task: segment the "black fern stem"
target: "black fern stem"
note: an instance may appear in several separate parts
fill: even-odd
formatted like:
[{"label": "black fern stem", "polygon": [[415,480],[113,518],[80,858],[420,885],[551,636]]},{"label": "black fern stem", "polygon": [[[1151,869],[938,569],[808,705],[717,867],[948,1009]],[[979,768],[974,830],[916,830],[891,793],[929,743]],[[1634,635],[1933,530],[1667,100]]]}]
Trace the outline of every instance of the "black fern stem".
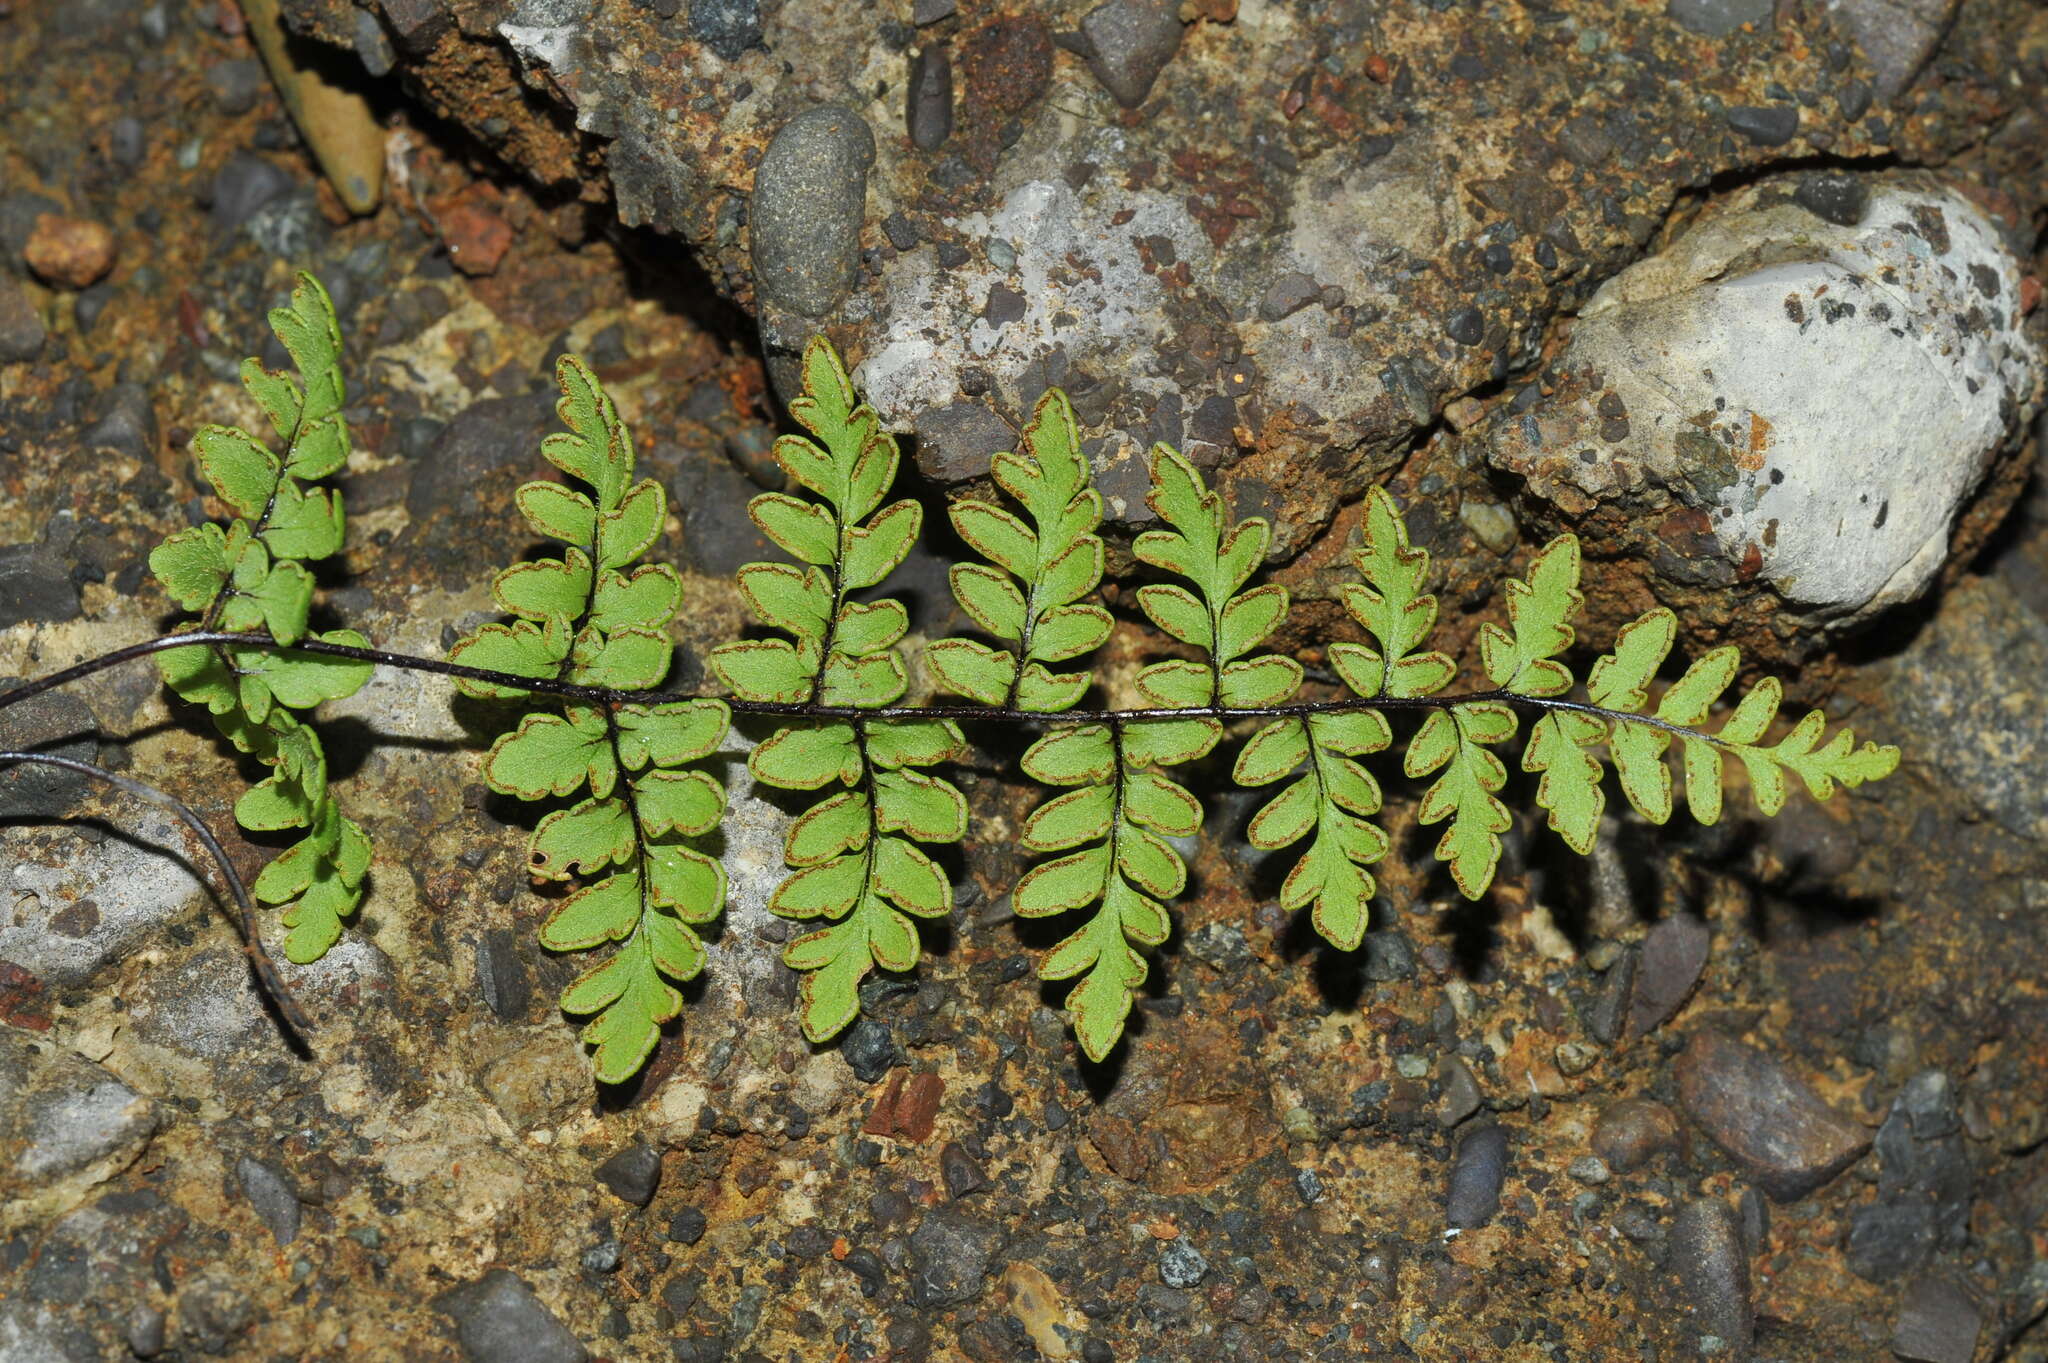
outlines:
[{"label": "black fern stem", "polygon": [[[243,948],[259,987],[288,1028],[294,1048],[304,1052],[304,1039],[314,1030],[263,946],[247,889],[221,844],[194,810],[168,793],[126,776],[84,762],[54,754],[0,750],[0,766],[22,763],[52,766],[84,775],[169,810],[194,833],[215,863],[234,900]],[[0,708],[18,699],[15,691],[0,694]]]},{"label": "black fern stem", "polygon": [[748,701],[734,697],[588,686],[544,677],[531,677],[407,654],[305,638],[287,648],[261,632],[197,631],[162,636],[109,652],[0,693],[0,709],[150,654],[188,645],[230,645],[331,656],[407,670],[450,676],[598,705],[625,703],[648,704],[718,698],[734,713],[803,719],[948,719],[1045,725],[1116,724],[1135,721],[1210,718],[1222,720],[1298,717],[1372,710],[1454,710],[1459,706],[1491,702],[1537,711],[1581,714],[1613,723],[1637,725],[1727,748],[1715,734],[1644,714],[1626,712],[1563,698],[1526,695],[1499,689],[1409,697],[1381,695],[1317,702],[1295,702],[1269,707],[1202,706],[1183,708],[1152,707],[1049,712],[980,705],[906,705],[862,707],[803,702]]}]

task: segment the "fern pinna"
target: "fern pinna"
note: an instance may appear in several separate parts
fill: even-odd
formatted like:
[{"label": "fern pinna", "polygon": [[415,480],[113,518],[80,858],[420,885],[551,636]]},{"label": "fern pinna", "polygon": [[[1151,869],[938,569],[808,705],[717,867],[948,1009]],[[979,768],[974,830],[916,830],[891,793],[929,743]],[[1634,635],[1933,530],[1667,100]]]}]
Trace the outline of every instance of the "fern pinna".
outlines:
[{"label": "fern pinna", "polygon": [[1246,831],[1257,848],[1299,849],[1278,896],[1342,951],[1360,946],[1387,837],[1374,822],[1383,798],[1366,760],[1394,746],[1390,715],[1416,714],[1402,769],[1425,784],[1416,819],[1443,828],[1435,850],[1462,892],[1477,899],[1493,880],[1509,818],[1505,754],[1530,716],[1520,760],[1552,830],[1582,853],[1597,835],[1609,762],[1629,803],[1657,824],[1674,812],[1673,746],[1694,818],[1718,820],[1727,758],[1740,762],[1760,810],[1777,812],[1795,775],[1817,799],[1892,772],[1899,756],[1808,715],[1770,743],[1782,688],[1766,678],[1708,728],[1739,667],[1734,647],[1713,649],[1659,691],[1678,621],[1660,607],[1623,628],[1577,700],[1567,661],[1582,600],[1577,540],[1560,535],[1506,589],[1506,624],[1481,628],[1482,689],[1453,694],[1454,660],[1426,647],[1438,618],[1428,563],[1384,488],[1369,493],[1344,604],[1363,636],[1328,648],[1342,692],[1305,701],[1301,665],[1262,646],[1288,616],[1285,588],[1254,584],[1271,536],[1262,519],[1234,520],[1191,463],[1163,444],[1150,451],[1150,506],[1162,526],[1135,537],[1134,556],[1166,577],[1137,589],[1138,606],[1178,648],[1137,672],[1127,708],[1077,709],[1095,678],[1075,661],[1104,643],[1102,505],[1065,396],[1047,392],[1013,452],[996,455],[989,473],[1006,502],[956,501],[949,518],[980,560],[951,568],[953,595],[986,637],[929,640],[923,658],[938,687],[966,702],[905,704],[907,611],[885,588],[923,529],[918,504],[887,500],[901,456],[825,341],[807,346],[794,416],[806,431],[774,446],[798,492],[756,496],[749,514],[790,561],[742,566],[738,590],[770,636],[725,643],[710,656],[727,698],[662,694],[682,587],[672,567],[636,563],[665,524],[663,488],[634,476],[632,439],[598,381],[573,357],[558,365],[564,425],[541,452],[575,483],[529,482],[516,502],[533,531],[566,547],[498,573],[492,595],[509,617],[459,640],[446,663],[375,651],[348,631],[306,636],[307,559],[339,544],[340,501],[294,482],[332,472],[346,455],[331,309],[309,278],[274,319],[305,380],[244,370],[289,448],[281,460],[241,433],[210,427],[197,441],[202,468],[241,519],[174,535],[151,560],[172,595],[205,615],[195,632],[156,641],[174,690],[209,707],[235,743],[278,769],[237,806],[245,825],[312,828],[258,880],[261,898],[286,903],[294,960],[324,952],[362,891],[368,846],[328,795],[318,745],[290,711],[354,689],[371,663],[453,672],[465,693],[524,707],[483,763],[493,790],[555,802],[530,839],[534,877],[568,884],[540,932],[551,950],[607,952],[564,991],[603,1081],[624,1081],[641,1068],[708,955],[696,932],[721,912],[726,878],[718,860],[692,843],[727,817],[724,789],[699,764],[724,748],[732,714],[767,716],[776,726],[746,758],[757,781],[818,796],[789,826],[773,912],[810,926],[784,952],[802,978],[802,1028],[821,1043],[852,1023],[870,970],[911,971],[922,954],[916,921],[949,915],[953,890],[926,847],[964,836],[967,801],[936,769],[966,753],[965,722],[1036,725],[1022,773],[1054,791],[1025,820],[1019,842],[1038,859],[1014,886],[1016,912],[1073,924],[1039,964],[1042,979],[1072,982],[1065,1001],[1082,1050],[1099,1060],[1115,1047],[1188,874],[1175,844],[1202,828],[1202,799],[1166,772],[1208,756],[1234,721],[1256,722],[1230,767],[1238,785],[1271,790]]}]

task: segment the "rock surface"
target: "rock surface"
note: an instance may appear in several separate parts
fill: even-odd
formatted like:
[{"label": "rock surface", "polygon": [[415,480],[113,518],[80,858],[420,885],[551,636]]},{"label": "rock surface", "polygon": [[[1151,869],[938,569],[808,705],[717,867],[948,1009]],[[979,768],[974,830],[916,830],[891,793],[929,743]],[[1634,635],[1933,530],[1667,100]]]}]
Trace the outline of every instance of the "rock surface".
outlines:
[{"label": "rock surface", "polygon": [[1809,1086],[1775,1058],[1709,1028],[1695,1033],[1677,1064],[1679,1092],[1688,1116],[1768,1194],[1780,1202],[1797,1201],[1837,1176],[1868,1149],[1871,1138],[1863,1128],[1831,1109]]}]

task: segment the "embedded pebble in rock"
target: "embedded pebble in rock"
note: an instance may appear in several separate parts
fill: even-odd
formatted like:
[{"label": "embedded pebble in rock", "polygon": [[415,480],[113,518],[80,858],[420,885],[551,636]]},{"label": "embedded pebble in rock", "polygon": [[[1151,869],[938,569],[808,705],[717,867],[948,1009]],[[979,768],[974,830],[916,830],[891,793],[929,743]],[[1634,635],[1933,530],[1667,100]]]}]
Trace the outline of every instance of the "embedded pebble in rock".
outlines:
[{"label": "embedded pebble in rock", "polygon": [[949,485],[988,475],[993,454],[1016,448],[1019,433],[981,401],[963,400],[924,413],[917,421],[917,465],[926,475]]},{"label": "embedded pebble in rock", "polygon": [[80,443],[88,447],[108,447],[141,458],[152,458],[156,451],[158,429],[153,406],[147,389],[137,382],[115,383],[97,398],[94,405],[95,421],[80,435]]},{"label": "embedded pebble in rock", "polygon": [[1463,1058],[1452,1056],[1443,1061],[1440,1071],[1442,1090],[1436,1110],[1437,1123],[1444,1128],[1454,1127],[1480,1108],[1482,1097],[1477,1082]]},{"label": "embedded pebble in rock", "polygon": [[1590,1186],[1597,1186],[1605,1183],[1611,1178],[1611,1172],[1607,1164],[1597,1156],[1582,1156],[1573,1160],[1566,1171],[1573,1179]]},{"label": "embedded pebble in rock", "polygon": [[749,217],[756,282],[767,300],[810,321],[824,317],[840,302],[852,284],[865,208],[868,172],[875,159],[875,138],[859,114],[844,106],[829,105],[802,112],[783,124],[765,151],[755,177]]},{"label": "embedded pebble in rock", "polygon": [[1265,322],[1279,322],[1319,299],[1320,289],[1314,280],[1306,274],[1294,272],[1282,276],[1268,288],[1259,303],[1259,315]]},{"label": "embedded pebble in rock", "polygon": [[[26,841],[30,829],[0,830],[0,846],[7,848],[8,890],[14,911],[0,920],[0,957],[28,970],[53,989],[83,986],[111,963],[122,959],[157,935],[206,891],[186,857],[186,829],[174,816],[152,805],[135,805],[121,814],[124,837],[87,845],[69,836],[41,851]],[[30,817],[62,814],[62,805],[24,812]],[[33,780],[48,781],[49,776],[25,771]],[[7,576],[0,570],[0,590]]]},{"label": "embedded pebble in rock", "polygon": [[1830,0],[1829,8],[1869,58],[1877,76],[1875,98],[1888,104],[1911,84],[1950,25],[1958,7],[1957,0]]},{"label": "embedded pebble in rock", "polygon": [[46,337],[46,328],[33,302],[17,281],[8,276],[0,275],[0,364],[19,363],[34,359],[40,351]]},{"label": "embedded pebble in rock", "polygon": [[1488,459],[1576,518],[1607,502],[1629,509],[1646,571],[1675,588],[1770,587],[1796,619],[1816,625],[1800,646],[1819,647],[1832,630],[1919,595],[1945,557],[1956,512],[2009,442],[2009,417],[2036,403],[2042,372],[2036,344],[2020,332],[2020,268],[1985,215],[1964,196],[1920,174],[1901,173],[1870,178],[1868,207],[1854,228],[1826,222],[1795,201],[1796,181],[1765,181],[1719,200],[1672,246],[1611,278],[1584,308],[1556,368],[1554,394],[1519,412],[1499,407],[1488,437]]},{"label": "embedded pebble in rock", "polygon": [[871,1084],[881,1080],[902,1057],[893,1035],[888,1026],[873,1019],[862,1017],[845,1033],[840,1045],[840,1054],[860,1082]]},{"label": "embedded pebble in rock", "polygon": [[1971,1363],[1983,1323],[1981,1312],[1959,1285],[1945,1276],[1931,1275],[1916,1279],[1908,1286],[1901,1304],[1891,1344],[1893,1353],[1906,1363]]},{"label": "embedded pebble in rock", "polygon": [[9,1153],[0,1166],[0,1235],[40,1222],[76,1202],[89,1189],[130,1164],[157,1128],[155,1106],[103,1069],[62,1046],[15,1027],[0,1027],[0,1147]]},{"label": "embedded pebble in rock", "polygon": [[662,1155],[645,1142],[637,1142],[614,1154],[596,1168],[596,1178],[618,1198],[634,1206],[644,1207],[652,1200],[659,1184],[662,1171]]},{"label": "embedded pebble in rock", "polygon": [[1702,1198],[1684,1205],[1674,1220],[1669,1236],[1671,1263],[1693,1308],[1692,1326],[1702,1335],[1720,1339],[1727,1348],[1718,1356],[1739,1363],[1749,1359],[1756,1319],[1750,1293],[1748,1261],[1739,1221],[1727,1204],[1718,1198]]},{"label": "embedded pebble in rock", "polygon": [[1730,128],[1756,145],[1775,148],[1789,142],[1797,133],[1799,125],[1799,112],[1796,106],[1780,104],[1760,106],[1738,106],[1726,110],[1725,118]]},{"label": "embedded pebble in rock", "polygon": [[667,1237],[671,1242],[687,1245],[695,1245],[703,1236],[708,1226],[708,1217],[699,1207],[685,1207],[671,1219],[666,1231]]},{"label": "embedded pebble in rock", "polygon": [[691,0],[689,8],[689,33],[727,63],[739,61],[748,49],[762,45],[762,26],[758,0]]},{"label": "embedded pebble in rock", "polygon": [[1885,688],[1900,743],[1909,745],[2002,826],[2019,837],[2048,840],[2048,781],[2011,779],[2014,772],[2038,772],[2048,761],[2048,709],[2015,703],[2001,689],[1984,685],[1985,677],[2048,675],[2048,622],[2027,607],[2002,577],[1966,577],[1944,598],[1943,607],[1889,668]]},{"label": "embedded pebble in rock", "polygon": [[267,82],[261,63],[253,58],[237,58],[217,62],[207,70],[205,80],[220,111],[232,115],[246,112],[252,108]]},{"label": "embedded pebble in rock", "polygon": [[238,1158],[234,1166],[237,1183],[257,1215],[279,1246],[291,1243],[298,1236],[301,1219],[301,1204],[298,1195],[285,1175],[270,1163],[246,1155]]},{"label": "embedded pebble in rock", "polygon": [[1109,0],[1083,16],[1080,26],[1090,70],[1122,107],[1135,109],[1145,101],[1155,81],[1179,48],[1183,27],[1178,14],[1178,0]]},{"label": "embedded pebble in rock", "polygon": [[210,221],[223,235],[240,228],[268,203],[291,190],[296,183],[290,175],[267,160],[252,153],[240,152],[223,164],[211,183]]},{"label": "embedded pebble in rock", "polygon": [[[96,759],[98,722],[91,709],[75,693],[60,690],[45,692],[0,711],[0,750],[35,751],[88,763]],[[0,820],[56,819],[96,784],[89,777],[47,765],[23,763],[0,767]],[[9,955],[14,944],[8,940],[6,927],[0,925],[0,959],[16,959]],[[0,694],[21,683],[26,678],[0,676]],[[0,851],[0,861],[15,862],[19,854]],[[6,848],[7,831],[0,831],[0,849]]]},{"label": "embedded pebble in rock", "polygon": [[1775,8],[1774,0],[1669,0],[1667,12],[1673,20],[1689,30],[1709,37],[1724,38],[1747,24],[1763,31],[1771,26]]},{"label": "embedded pebble in rock", "polygon": [[1935,1250],[1934,1208],[1925,1201],[1883,1202],[1858,1208],[1851,1214],[1846,1245],[1846,1260],[1850,1271],[1870,1282],[1884,1282],[1926,1265]]},{"label": "embedded pebble in rock", "polygon": [[523,1018],[534,993],[531,977],[520,955],[517,939],[510,929],[496,928],[487,931],[479,938],[476,949],[476,968],[479,990],[492,1013],[502,1021],[517,1021]]},{"label": "embedded pebble in rock", "polygon": [[51,213],[38,217],[23,249],[23,257],[32,272],[47,283],[77,291],[92,284],[110,272],[116,258],[116,241],[110,229],[95,221]]},{"label": "embedded pebble in rock", "polygon": [[1468,1130],[1459,1141],[1451,1170],[1447,1203],[1447,1225],[1455,1229],[1472,1229],[1486,1224],[1497,1210],[1507,1168],[1508,1146],[1505,1130],[1495,1125],[1485,1125]]},{"label": "embedded pebble in rock", "polygon": [[1587,1029],[1597,1041],[1610,1045],[1620,1040],[1629,1014],[1637,968],[1638,950],[1629,947],[1621,953],[1607,970],[1599,991],[1587,1012]]},{"label": "embedded pebble in rock", "polygon": [[1206,1258],[1183,1236],[1168,1241],[1162,1246],[1159,1256],[1159,1269],[1162,1282],[1170,1288],[1189,1289],[1198,1286],[1208,1274],[1210,1266]]},{"label": "embedded pebble in rock", "polygon": [[1679,1119],[1666,1105],[1653,1099],[1632,1096],[1607,1105],[1597,1120],[1590,1141],[1593,1151],[1616,1172],[1629,1173],[1641,1168],[1658,1155],[1680,1149]]},{"label": "embedded pebble in rock", "polygon": [[934,151],[950,136],[953,126],[953,76],[949,51],[942,43],[922,49],[912,60],[908,88],[907,125],[912,144],[922,151]]},{"label": "embedded pebble in rock", "polygon": [[989,1180],[981,1167],[957,1141],[949,1141],[940,1150],[940,1172],[949,1197],[955,1200],[989,1186]]},{"label": "embedded pebble in rock", "polygon": [[1805,1083],[1774,1058],[1710,1028],[1697,1032],[1676,1064],[1680,1098],[1688,1114],[1770,1197],[1781,1202],[1795,1201],[1831,1181],[1869,1148],[1871,1136],[1858,1124],[1833,1110]]},{"label": "embedded pebble in rock", "polygon": [[1878,1201],[1853,1212],[1847,1244],[1850,1269],[1867,1280],[1883,1281],[1924,1266],[1939,1248],[1958,1249],[1967,1243],[1974,1177],[1947,1075],[1937,1069],[1918,1073],[1903,1087],[1873,1143],[1879,1160]]},{"label": "embedded pebble in rock", "polygon": [[1628,1017],[1627,1036],[1632,1040],[1643,1036],[1674,1016],[1696,985],[1709,955],[1711,936],[1707,926],[1695,916],[1680,913],[1660,921],[1647,934],[1640,951]]},{"label": "embedded pebble in rock", "polygon": [[540,1300],[523,1280],[507,1269],[492,1269],[479,1280],[454,1289],[436,1298],[435,1306],[454,1320],[458,1342],[470,1363],[586,1363],[590,1354],[565,1325]]},{"label": "embedded pebble in rock", "polygon": [[925,1309],[967,1302],[982,1294],[993,1262],[1006,1240],[1003,1230],[998,1226],[947,1208],[930,1212],[908,1239],[913,1263],[909,1289],[912,1302]]},{"label": "embedded pebble in rock", "polygon": [[1794,196],[1797,203],[1823,220],[1838,227],[1853,227],[1862,222],[1869,205],[1869,185],[1864,177],[1846,172],[1816,172],[1802,176]]}]

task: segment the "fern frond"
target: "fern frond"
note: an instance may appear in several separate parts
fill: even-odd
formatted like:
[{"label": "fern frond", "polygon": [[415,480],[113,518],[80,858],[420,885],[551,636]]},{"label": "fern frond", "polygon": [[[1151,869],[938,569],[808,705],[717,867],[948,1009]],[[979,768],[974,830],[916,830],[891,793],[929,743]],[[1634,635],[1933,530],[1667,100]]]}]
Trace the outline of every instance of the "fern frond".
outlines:
[{"label": "fern frond", "polygon": [[[558,905],[539,931],[543,946],[562,953],[621,946],[574,981],[560,997],[564,1011],[591,1018],[582,1031],[600,1081],[622,1082],[640,1069],[683,1004],[677,985],[698,975],[707,956],[695,929],[719,916],[726,892],[723,866],[690,841],[717,828],[725,815],[725,789],[709,773],[691,766],[719,748],[730,714],[721,700],[658,703],[564,704],[560,713],[530,713],[494,743],[482,770],[491,789],[526,800],[582,798],[543,817],[530,840],[530,870],[538,879],[585,881]],[[493,578],[492,597],[514,622],[484,625],[451,647],[450,660],[521,676],[634,692],[657,686],[670,670],[673,649],[666,632],[681,603],[681,580],[669,564],[633,564],[658,535],[666,513],[666,494],[652,478],[635,482],[631,434],[597,379],[573,356],[557,365],[559,415],[567,429],[543,440],[544,457],[584,487],[537,481],[519,489],[517,504],[536,533],[565,543],[561,556],[512,564]],[[476,697],[517,699],[530,694],[516,687],[458,679],[457,687]]]},{"label": "fern frond", "polygon": [[304,564],[339,551],[345,524],[340,492],[301,484],[336,473],[346,462],[350,444],[342,411],[341,338],[330,298],[315,278],[301,272],[287,306],[271,311],[270,323],[295,364],[297,377],[245,359],[240,376],[285,445],[281,456],[244,430],[215,425],[204,426],[192,440],[199,466],[221,500],[237,513],[225,529],[211,522],[170,536],[148,556],[152,572],[177,604],[201,614],[197,628],[266,632],[277,647],[192,645],[158,654],[159,672],[176,695],[207,708],[233,745],[273,769],[236,803],[237,820],[251,829],[305,828],[309,832],[268,865],[253,885],[258,900],[284,906],[287,959],[303,964],[324,956],[363,897],[370,848],[360,826],[341,815],[327,786],[325,755],[313,731],[295,713],[356,692],[368,678],[370,666],[289,648],[304,639],[361,647],[368,641],[354,630],[307,632],[315,580]]},{"label": "fern frond", "polygon": [[[888,707],[903,697],[908,677],[898,644],[908,627],[908,612],[895,599],[856,601],[851,594],[880,584],[900,565],[921,531],[921,509],[910,499],[881,506],[898,470],[899,452],[868,406],[858,404],[840,358],[820,337],[803,354],[804,390],[790,409],[816,440],[785,435],[774,450],[789,476],[820,500],[767,493],[751,502],[750,517],[796,564],[751,563],[737,570],[739,588],[757,620],[791,637],[724,644],[711,654],[712,667],[737,696],[753,702],[810,704],[856,711]],[[748,766],[757,781],[793,790],[839,789],[803,814],[786,834],[785,860],[792,869],[768,905],[779,916],[821,924],[788,944],[783,959],[801,975],[803,1029],[814,1042],[830,1039],[858,1015],[858,986],[872,966],[907,972],[920,960],[920,939],[912,918],[948,914],[953,894],[945,874],[917,844],[958,841],[965,833],[966,800],[950,782],[920,770],[950,760],[965,744],[951,719],[870,719],[857,714],[786,723],[753,750]]]}]

